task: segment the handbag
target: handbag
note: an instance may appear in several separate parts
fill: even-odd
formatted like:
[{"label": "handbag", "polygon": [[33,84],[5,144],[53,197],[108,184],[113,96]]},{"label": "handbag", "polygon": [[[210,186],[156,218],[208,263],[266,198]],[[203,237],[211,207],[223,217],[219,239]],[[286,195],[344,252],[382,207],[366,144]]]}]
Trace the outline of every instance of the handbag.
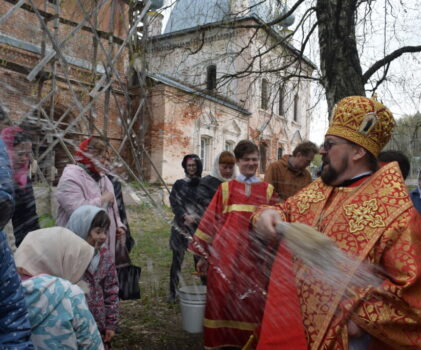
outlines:
[{"label": "handbag", "polygon": [[139,283],[141,272],[141,268],[137,266],[132,265],[130,257],[126,246],[117,241],[116,248],[116,266],[119,285],[119,298],[122,300],[131,300],[140,299],[140,290]]}]

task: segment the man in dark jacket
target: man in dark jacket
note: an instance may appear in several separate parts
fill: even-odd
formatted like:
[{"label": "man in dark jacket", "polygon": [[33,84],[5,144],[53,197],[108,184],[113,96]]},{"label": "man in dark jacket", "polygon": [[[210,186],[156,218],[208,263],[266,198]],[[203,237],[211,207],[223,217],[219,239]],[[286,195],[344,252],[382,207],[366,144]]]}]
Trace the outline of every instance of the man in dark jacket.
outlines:
[{"label": "man in dark jacket", "polygon": [[183,159],[182,164],[186,177],[182,179],[177,180],[174,184],[170,194],[170,202],[174,217],[173,224],[171,230],[170,245],[173,255],[170,273],[170,289],[169,302],[176,302],[177,291],[179,280],[179,275],[187,246],[189,238],[193,235],[198,225],[200,219],[199,210],[196,200],[196,194],[202,171],[202,163],[199,157],[194,154],[188,154]]}]

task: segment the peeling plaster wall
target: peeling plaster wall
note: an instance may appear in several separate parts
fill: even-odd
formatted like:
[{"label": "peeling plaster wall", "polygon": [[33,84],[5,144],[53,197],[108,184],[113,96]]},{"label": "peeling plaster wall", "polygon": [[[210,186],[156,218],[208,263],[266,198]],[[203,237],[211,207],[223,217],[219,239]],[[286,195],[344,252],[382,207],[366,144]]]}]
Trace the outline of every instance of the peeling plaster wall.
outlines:
[{"label": "peeling plaster wall", "polygon": [[[149,107],[151,113],[148,120],[147,147],[156,166],[166,182],[172,183],[177,179],[184,176],[184,172],[181,166],[181,161],[185,154],[194,153],[200,155],[200,140],[202,136],[211,137],[213,141],[210,146],[209,160],[211,164],[216,155],[224,149],[225,141],[229,141],[235,143],[242,139],[247,138],[248,117],[233,111],[229,108],[200,97],[196,97],[174,88],[158,83],[150,92]],[[148,181],[155,182],[159,181],[153,170],[147,169]],[[146,160],[145,167],[149,168]]]},{"label": "peeling plaster wall", "polygon": [[[252,71],[273,71],[260,74],[255,73],[242,77],[236,77],[228,82],[224,81],[214,92],[227,98],[252,113],[249,123],[249,129],[244,133],[245,137],[249,137],[257,144],[263,142],[268,145],[267,164],[278,159],[278,148],[282,148],[284,154],[290,153],[301,140],[308,139],[309,135],[310,116],[309,110],[310,90],[309,81],[302,79],[292,79],[285,84],[284,109],[284,115],[279,115],[279,90],[284,75],[299,73],[299,68],[311,75],[313,68],[302,60],[291,64],[288,71],[275,72],[280,67],[296,58],[293,53],[262,29],[256,35],[254,29],[240,28],[209,28],[194,32],[174,34],[150,39],[150,71],[158,72],[181,82],[195,86],[200,89],[206,89],[206,75],[207,67],[212,64],[217,65],[217,77],[219,78],[224,74],[235,74],[242,71],[252,62]],[[268,109],[261,109],[261,84],[263,77],[269,82]],[[297,121],[294,121],[294,95],[300,96],[297,108]],[[217,143],[219,148],[223,147],[223,140],[215,138],[213,142]],[[241,24],[256,24],[252,20]],[[242,49],[241,55],[236,54]]]}]

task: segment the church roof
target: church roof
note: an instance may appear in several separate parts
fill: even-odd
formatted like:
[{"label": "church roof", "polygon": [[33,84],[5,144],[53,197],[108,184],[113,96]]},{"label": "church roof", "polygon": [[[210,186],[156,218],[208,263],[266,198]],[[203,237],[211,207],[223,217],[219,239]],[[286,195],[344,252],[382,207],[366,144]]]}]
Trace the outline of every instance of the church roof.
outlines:
[{"label": "church roof", "polygon": [[233,18],[218,22],[214,22],[202,25],[198,25],[195,27],[185,29],[153,36],[148,39],[157,47],[159,47],[158,41],[163,40],[177,36],[181,36],[201,30],[206,30],[212,28],[216,28],[224,24],[231,24],[237,22],[252,20],[256,21],[258,25],[262,26],[262,29],[268,32],[272,36],[276,38],[282,45],[288,49],[295,55],[301,59],[313,69],[317,69],[316,64],[312,62],[309,58],[304,55],[296,48],[290,43],[286,40],[282,40],[281,34],[277,31],[268,26],[265,26],[263,21],[257,16],[253,14],[247,16],[239,18]]},{"label": "church roof", "polygon": [[165,29],[165,33],[169,33],[194,27],[223,20],[229,15],[229,1],[227,0],[222,1],[218,0],[178,0],[174,8],[171,12],[170,16]]},{"label": "church roof", "polygon": [[201,90],[185,84],[173,79],[158,73],[147,72],[146,75],[149,78],[155,81],[178,89],[185,92],[189,93],[193,95],[199,96],[211,101],[215,102],[242,113],[246,115],[251,115],[251,112],[221,97],[209,94]]},{"label": "church roof", "polygon": [[[208,24],[232,19],[235,16],[243,16],[247,14],[239,12],[233,13],[231,8],[234,1],[245,1],[243,0],[178,0],[173,9],[165,29],[165,33],[169,33],[187,29]],[[267,23],[285,13],[286,7],[278,4],[278,0],[248,0],[247,13],[248,16],[254,16],[259,18],[262,22]],[[290,25],[293,18],[286,19],[284,25]]]}]

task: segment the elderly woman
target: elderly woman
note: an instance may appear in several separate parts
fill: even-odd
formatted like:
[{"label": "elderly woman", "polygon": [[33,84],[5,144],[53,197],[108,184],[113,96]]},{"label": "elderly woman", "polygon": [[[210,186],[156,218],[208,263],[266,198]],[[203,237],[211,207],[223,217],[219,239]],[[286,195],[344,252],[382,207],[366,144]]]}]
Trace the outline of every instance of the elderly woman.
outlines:
[{"label": "elderly woman", "polygon": [[90,264],[94,253],[94,248],[70,231],[61,227],[52,227],[31,232],[27,235],[15,253],[16,267],[22,278],[32,331],[31,339],[36,349],[40,350],[55,349],[82,349],[91,350],[104,349],[98,329],[92,315],[89,311],[82,288],[74,284],[79,282]]},{"label": "elderly woman", "polygon": [[14,184],[15,209],[12,218],[13,230],[15,238],[15,244],[18,247],[28,232],[36,230],[40,228],[38,218],[34,193],[29,175],[29,166],[32,154],[32,142],[30,136],[22,129],[18,127],[7,127],[1,133],[1,137],[6,145],[13,174]]},{"label": "elderly woman", "polygon": [[70,217],[75,210],[83,205],[91,205],[103,208],[107,213],[111,221],[107,236],[107,246],[114,260],[115,258],[115,251],[116,239],[124,240],[125,227],[120,218],[112,183],[103,172],[101,164],[105,159],[106,147],[103,141],[95,137],[90,137],[81,143],[75,158],[78,163],[76,165],[72,164],[66,166],[57,186],[56,196],[58,203],[58,207],[56,220],[58,225],[65,227]]}]

